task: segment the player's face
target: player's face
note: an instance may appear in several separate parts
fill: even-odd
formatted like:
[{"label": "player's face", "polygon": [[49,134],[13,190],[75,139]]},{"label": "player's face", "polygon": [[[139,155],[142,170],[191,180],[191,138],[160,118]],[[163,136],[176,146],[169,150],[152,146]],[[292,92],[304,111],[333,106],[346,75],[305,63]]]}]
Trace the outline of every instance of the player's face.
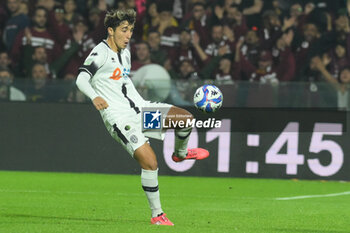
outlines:
[{"label": "player's face", "polygon": [[113,29],[109,28],[109,33],[112,38],[113,42],[116,46],[119,52],[122,49],[126,48],[131,38],[133,33],[134,25],[130,25],[127,21],[123,21],[118,27],[117,26],[114,32]]}]

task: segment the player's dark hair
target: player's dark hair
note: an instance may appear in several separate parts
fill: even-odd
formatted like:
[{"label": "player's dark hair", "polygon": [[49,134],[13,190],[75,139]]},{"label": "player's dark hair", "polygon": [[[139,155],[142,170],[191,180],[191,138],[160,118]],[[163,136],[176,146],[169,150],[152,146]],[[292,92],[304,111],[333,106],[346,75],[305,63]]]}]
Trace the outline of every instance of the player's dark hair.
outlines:
[{"label": "player's dark hair", "polygon": [[121,22],[126,21],[131,25],[135,23],[136,19],[136,14],[135,10],[131,9],[125,9],[127,10],[122,9],[118,9],[116,10],[112,10],[108,12],[107,12],[106,16],[104,20],[104,25],[106,28],[111,27],[113,30],[121,24]]}]

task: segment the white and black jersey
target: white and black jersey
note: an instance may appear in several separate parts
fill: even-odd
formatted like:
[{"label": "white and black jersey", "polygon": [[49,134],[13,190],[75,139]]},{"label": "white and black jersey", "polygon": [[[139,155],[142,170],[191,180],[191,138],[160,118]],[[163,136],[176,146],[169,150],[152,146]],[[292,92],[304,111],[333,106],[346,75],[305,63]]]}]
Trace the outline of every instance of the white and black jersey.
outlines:
[{"label": "white and black jersey", "polygon": [[99,111],[101,115],[105,125],[111,136],[117,141],[122,144],[125,149],[133,156],[135,150],[147,142],[149,137],[162,140],[165,136],[164,130],[158,131],[145,131],[142,126],[142,108],[151,108],[162,109],[162,113],[166,115],[172,105],[162,103],[146,101],[140,96],[129,77],[131,65],[130,52],[126,49],[121,50],[121,52],[114,52],[109,46],[106,41],[103,41],[94,48],[86,59],[83,65],[79,68],[80,72],[76,82],[79,89],[93,100],[99,96],[106,100],[108,108]]},{"label": "white and black jersey", "polygon": [[80,72],[87,72],[90,76],[90,83],[97,95],[105,99],[111,109],[115,109],[120,112],[132,109],[136,114],[140,112],[140,106],[144,100],[143,99],[136,90],[129,76],[131,65],[131,58],[129,50],[125,49],[118,53],[113,51],[109,46],[106,41],[103,41],[94,48],[86,59],[83,65],[79,69]]}]

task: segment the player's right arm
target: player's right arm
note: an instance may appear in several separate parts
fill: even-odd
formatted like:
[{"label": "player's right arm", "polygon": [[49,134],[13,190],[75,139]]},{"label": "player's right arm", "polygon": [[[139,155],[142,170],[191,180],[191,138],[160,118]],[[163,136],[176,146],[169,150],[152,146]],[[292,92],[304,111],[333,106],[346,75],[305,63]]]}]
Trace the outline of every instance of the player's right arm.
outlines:
[{"label": "player's right arm", "polygon": [[108,106],[108,104],[102,97],[98,96],[98,95],[92,87],[89,81],[90,79],[90,75],[86,72],[83,71],[79,73],[79,74],[76,81],[76,84],[80,91],[81,91],[87,96],[91,99],[96,109],[99,110],[106,109]]},{"label": "player's right arm", "polygon": [[91,85],[90,80],[95,74],[99,68],[103,66],[107,58],[107,52],[102,49],[101,46],[96,46],[91,52],[84,62],[83,66],[79,68],[80,73],[79,74],[76,81],[76,85],[77,85],[80,91],[81,91],[87,96],[91,99],[96,109],[99,110],[105,109],[108,107],[108,103],[102,97],[98,95]]}]

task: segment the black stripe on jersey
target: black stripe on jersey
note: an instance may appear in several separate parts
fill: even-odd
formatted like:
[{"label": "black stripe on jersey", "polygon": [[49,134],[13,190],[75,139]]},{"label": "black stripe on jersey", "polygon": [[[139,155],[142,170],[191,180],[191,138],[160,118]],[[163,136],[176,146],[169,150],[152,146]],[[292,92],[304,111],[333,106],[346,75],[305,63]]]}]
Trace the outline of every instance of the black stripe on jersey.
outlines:
[{"label": "black stripe on jersey", "polygon": [[78,69],[80,73],[81,72],[83,71],[89,74],[91,78],[93,76],[90,72],[90,71],[84,68],[81,67]]},{"label": "black stripe on jersey", "polygon": [[120,139],[122,140],[125,145],[129,142],[128,141],[127,139],[120,130],[115,123],[113,126],[114,130],[117,134]]},{"label": "black stripe on jersey", "polygon": [[118,58],[121,65],[123,65],[122,60],[120,53],[118,53]]},{"label": "black stripe on jersey", "polygon": [[140,112],[139,108],[135,106],[135,104],[127,95],[127,90],[125,84],[123,84],[122,89],[122,93],[123,93],[125,98],[129,101],[130,107],[134,109],[137,114],[141,113]]},{"label": "black stripe on jersey", "polygon": [[110,48],[110,47],[106,41],[104,40],[101,41],[106,45],[106,46]]},{"label": "black stripe on jersey", "polygon": [[156,192],[160,189],[159,188],[158,186],[154,187],[152,187],[142,186],[143,190],[147,192]]},{"label": "black stripe on jersey", "polygon": [[83,70],[88,72],[91,76],[94,76],[98,69],[97,65],[93,62],[89,65],[84,65],[79,68],[79,70]]}]

